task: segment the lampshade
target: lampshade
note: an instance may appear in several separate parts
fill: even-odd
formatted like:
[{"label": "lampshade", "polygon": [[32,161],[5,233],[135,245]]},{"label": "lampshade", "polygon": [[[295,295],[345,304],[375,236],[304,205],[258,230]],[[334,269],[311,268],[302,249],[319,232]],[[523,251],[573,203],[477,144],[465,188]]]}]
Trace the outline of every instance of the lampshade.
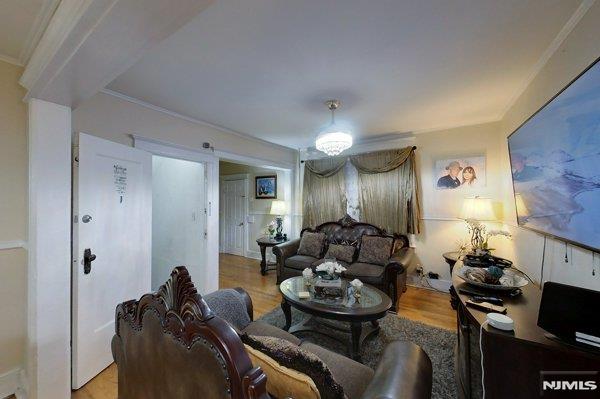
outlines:
[{"label": "lampshade", "polygon": [[490,221],[496,219],[493,211],[491,199],[487,198],[476,197],[472,198],[465,198],[461,212],[460,218],[467,220]]},{"label": "lampshade", "polygon": [[285,201],[277,200],[273,200],[272,203],[270,213],[272,215],[285,215],[286,213],[286,206]]}]

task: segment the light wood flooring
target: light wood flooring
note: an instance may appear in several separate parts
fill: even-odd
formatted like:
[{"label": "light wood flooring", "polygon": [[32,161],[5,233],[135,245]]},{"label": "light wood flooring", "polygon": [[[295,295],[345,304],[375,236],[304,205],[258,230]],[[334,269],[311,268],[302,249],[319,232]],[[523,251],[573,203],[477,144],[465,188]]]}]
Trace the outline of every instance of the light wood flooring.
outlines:
[{"label": "light wood flooring", "polygon": [[[260,275],[259,261],[233,255],[221,254],[219,282],[220,288],[242,287],[247,290],[252,298],[254,307],[254,316],[258,318],[280,304],[281,298],[278,287],[275,283],[275,272],[271,271],[265,276]],[[453,330],[456,326],[455,313],[450,307],[448,294],[409,286],[407,291],[400,298],[399,315],[414,320],[438,327]],[[117,367],[113,364],[79,390],[73,392],[72,399],[115,399],[117,395]]]}]

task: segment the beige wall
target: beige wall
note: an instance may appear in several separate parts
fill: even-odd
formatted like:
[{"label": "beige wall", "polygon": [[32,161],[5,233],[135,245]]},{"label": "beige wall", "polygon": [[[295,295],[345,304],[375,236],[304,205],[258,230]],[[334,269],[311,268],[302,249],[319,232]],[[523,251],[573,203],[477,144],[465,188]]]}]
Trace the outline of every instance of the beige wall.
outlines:
[{"label": "beige wall", "polygon": [[[497,218],[502,218],[503,212],[501,200],[503,196],[500,181],[503,173],[501,169],[501,154],[499,134],[500,130],[500,122],[461,127],[417,134],[414,143],[417,147],[417,167],[419,174],[422,196],[423,214],[422,233],[416,236],[414,242],[418,260],[413,266],[423,266],[425,270],[439,273],[441,279],[450,279],[449,269],[441,255],[445,252],[456,250],[460,240],[467,240],[469,236],[465,222],[458,219],[464,198],[476,196],[489,197],[494,201]],[[486,186],[471,189],[437,190],[435,186],[437,181],[434,166],[436,160],[475,155],[486,155]],[[503,244],[496,242],[498,248]]]},{"label": "beige wall", "polygon": [[[0,61],[0,244],[14,241],[25,242],[27,238],[27,171],[28,167],[27,140],[27,106],[22,100],[26,92],[17,84],[23,68]],[[26,334],[27,300],[27,253],[22,247],[14,249],[0,249],[0,274],[0,319],[2,323],[0,330],[0,375],[19,368],[23,367]]]},{"label": "beige wall", "polygon": [[[283,200],[287,202],[289,209],[291,202],[290,190],[291,182],[287,181],[289,178],[286,173],[280,170],[262,168],[221,161],[219,168],[219,173],[222,178],[228,175],[247,174],[249,187],[249,212],[250,222],[248,223],[249,229],[249,234],[247,247],[249,251],[248,256],[256,258],[260,256],[259,248],[255,240],[265,235],[267,224],[274,220],[275,216],[269,214],[271,206],[273,200],[265,199],[256,199],[254,194],[255,186],[255,177],[265,175],[277,175],[278,179],[278,200]],[[291,230],[290,216],[289,215],[284,218],[283,233],[288,234],[290,237],[295,236]]]}]

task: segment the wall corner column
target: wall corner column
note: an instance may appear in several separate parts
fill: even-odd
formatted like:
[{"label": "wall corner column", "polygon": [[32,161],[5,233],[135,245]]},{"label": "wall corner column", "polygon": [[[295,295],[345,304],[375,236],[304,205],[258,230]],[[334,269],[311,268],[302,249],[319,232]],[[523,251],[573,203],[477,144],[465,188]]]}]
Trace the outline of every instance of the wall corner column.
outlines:
[{"label": "wall corner column", "polygon": [[26,372],[28,398],[67,399],[71,394],[71,303],[71,113],[71,108],[38,99],[30,99],[28,103],[29,200],[28,296]]}]

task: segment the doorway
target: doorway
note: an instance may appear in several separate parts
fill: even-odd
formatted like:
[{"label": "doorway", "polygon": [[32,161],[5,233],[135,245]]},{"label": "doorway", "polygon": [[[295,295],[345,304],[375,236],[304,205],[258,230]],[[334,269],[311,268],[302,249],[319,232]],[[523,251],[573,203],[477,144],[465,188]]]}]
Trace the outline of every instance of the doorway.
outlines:
[{"label": "doorway", "polygon": [[206,239],[207,235],[206,224],[207,211],[206,200],[206,166],[202,163],[154,155],[152,162],[152,290],[155,290],[168,279],[173,267],[184,264],[196,281],[203,275],[203,268],[206,263]]}]

